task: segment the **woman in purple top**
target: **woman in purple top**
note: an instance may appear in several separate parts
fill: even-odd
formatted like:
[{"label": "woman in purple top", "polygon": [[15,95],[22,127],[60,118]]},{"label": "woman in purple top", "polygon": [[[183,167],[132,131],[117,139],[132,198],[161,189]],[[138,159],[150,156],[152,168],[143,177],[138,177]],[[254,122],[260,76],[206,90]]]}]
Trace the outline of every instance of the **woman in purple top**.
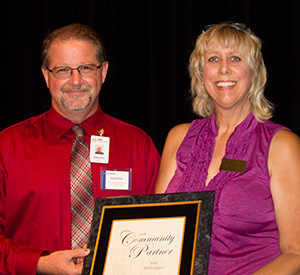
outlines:
[{"label": "woman in purple top", "polygon": [[300,274],[300,142],[298,136],[282,126],[269,121],[272,115],[273,107],[263,95],[266,82],[266,71],[261,52],[261,41],[246,25],[237,23],[221,23],[207,27],[196,41],[195,48],[190,57],[189,67],[194,111],[203,119],[198,119],[189,124],[178,125],[171,130],[167,138],[163,152],[161,166],[156,187],[156,193],[173,192],[215,191],[215,198],[209,266],[209,274]]}]

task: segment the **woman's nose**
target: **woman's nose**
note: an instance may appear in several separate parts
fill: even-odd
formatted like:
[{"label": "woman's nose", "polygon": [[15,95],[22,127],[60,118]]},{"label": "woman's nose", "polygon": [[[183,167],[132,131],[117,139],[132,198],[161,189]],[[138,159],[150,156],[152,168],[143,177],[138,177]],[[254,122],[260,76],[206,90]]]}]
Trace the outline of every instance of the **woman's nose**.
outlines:
[{"label": "woman's nose", "polygon": [[230,67],[227,61],[222,61],[220,65],[219,73],[220,72],[222,74],[228,74],[230,71]]}]

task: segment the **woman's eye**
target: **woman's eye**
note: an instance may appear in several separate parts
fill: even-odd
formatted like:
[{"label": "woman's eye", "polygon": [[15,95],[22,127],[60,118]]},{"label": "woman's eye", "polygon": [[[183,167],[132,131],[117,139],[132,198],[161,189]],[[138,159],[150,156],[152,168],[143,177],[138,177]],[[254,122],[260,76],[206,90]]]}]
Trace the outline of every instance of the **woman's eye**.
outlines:
[{"label": "woman's eye", "polygon": [[234,61],[240,61],[241,59],[241,58],[237,56],[235,56],[231,57],[231,60]]},{"label": "woman's eye", "polygon": [[217,62],[219,60],[218,57],[211,57],[207,60],[210,62]]}]

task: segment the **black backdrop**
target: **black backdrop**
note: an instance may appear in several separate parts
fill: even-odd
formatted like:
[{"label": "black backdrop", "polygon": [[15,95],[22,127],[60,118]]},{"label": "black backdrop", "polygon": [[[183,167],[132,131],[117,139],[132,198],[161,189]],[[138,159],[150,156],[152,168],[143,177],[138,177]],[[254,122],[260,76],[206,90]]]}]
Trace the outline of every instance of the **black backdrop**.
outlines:
[{"label": "black backdrop", "polygon": [[299,83],[300,71],[300,0],[273,1],[255,0],[225,1],[177,0],[83,0],[65,0],[57,1],[43,0],[25,1],[3,0],[1,4],[1,40],[2,84],[0,106],[0,130],[15,123],[48,110],[50,106],[50,97],[40,70],[40,56],[42,40],[48,31],[72,22],[78,22],[90,25],[99,32],[105,43],[110,64],[108,76],[100,95],[101,106],[105,112],[141,128],[150,135],[161,153],[165,138],[170,128],[177,124],[191,121],[194,117],[189,100],[189,78],[187,70],[188,59],[196,38],[205,25],[229,20],[246,23],[263,41],[263,52],[268,72],[267,98],[277,105],[273,120],[288,127],[299,135],[300,131],[300,87]]}]

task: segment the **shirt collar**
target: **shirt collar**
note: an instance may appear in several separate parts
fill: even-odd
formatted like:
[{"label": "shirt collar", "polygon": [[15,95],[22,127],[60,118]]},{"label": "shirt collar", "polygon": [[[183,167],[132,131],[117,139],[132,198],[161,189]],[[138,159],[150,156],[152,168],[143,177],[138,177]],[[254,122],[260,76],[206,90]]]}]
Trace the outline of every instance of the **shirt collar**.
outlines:
[{"label": "shirt collar", "polygon": [[[58,139],[59,139],[64,135],[71,129],[74,124],[73,122],[59,114],[52,106],[48,113],[47,118],[48,126],[50,127],[51,131],[56,137]],[[96,112],[85,120],[78,124],[82,126],[89,136],[93,135],[97,135],[97,130],[100,129],[103,116],[103,113],[101,108],[99,104]]]},{"label": "shirt collar", "polygon": [[[250,131],[251,131],[258,125],[258,121],[255,118],[252,110],[251,110],[245,119],[238,125],[236,127],[233,133],[238,131],[239,133],[246,134]],[[214,110],[212,117],[211,115],[211,120],[210,129],[214,137],[218,135],[218,128],[216,120],[216,113]],[[237,138],[239,138],[238,135]]]}]

